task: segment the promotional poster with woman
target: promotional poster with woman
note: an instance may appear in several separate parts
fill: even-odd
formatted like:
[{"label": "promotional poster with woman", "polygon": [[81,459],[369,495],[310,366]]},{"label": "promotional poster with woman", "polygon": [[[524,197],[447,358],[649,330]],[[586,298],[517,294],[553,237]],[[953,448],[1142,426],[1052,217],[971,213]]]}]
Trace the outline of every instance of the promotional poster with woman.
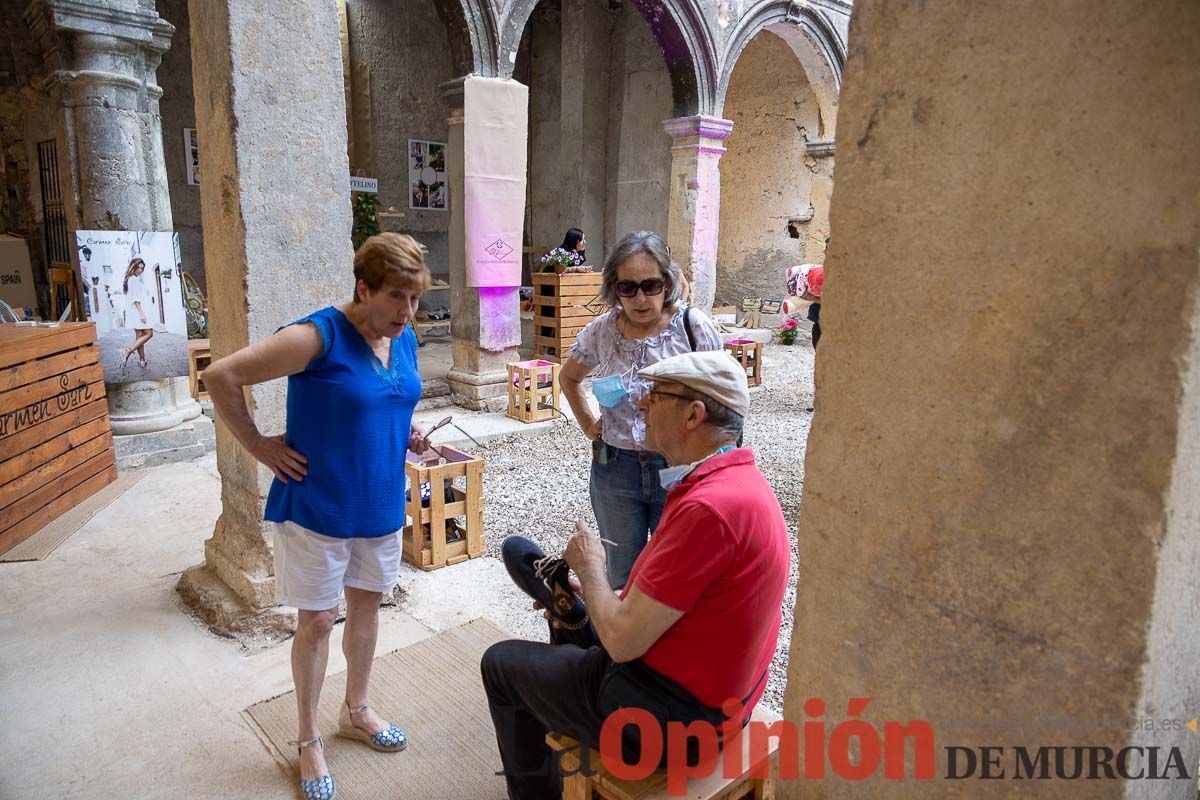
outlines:
[{"label": "promotional poster with woman", "polygon": [[156,379],[187,375],[187,332],[179,263],[178,236],[172,232],[78,231],[76,235],[84,286],[83,305],[89,319],[96,324],[102,366],[106,383]]}]

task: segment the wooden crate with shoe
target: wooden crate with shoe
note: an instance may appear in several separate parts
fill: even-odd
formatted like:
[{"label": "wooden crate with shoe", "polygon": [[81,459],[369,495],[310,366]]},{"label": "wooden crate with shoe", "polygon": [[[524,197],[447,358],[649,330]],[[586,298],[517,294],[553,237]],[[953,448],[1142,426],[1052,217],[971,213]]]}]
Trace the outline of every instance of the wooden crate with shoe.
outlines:
[{"label": "wooden crate with shoe", "polygon": [[482,484],[484,460],[449,446],[436,446],[422,455],[408,454],[406,469],[408,492],[406,499],[407,523],[403,530],[403,558],[419,568],[429,571],[484,555],[483,532]]},{"label": "wooden crate with shoe", "polygon": [[535,359],[507,364],[508,374],[507,393],[508,397],[507,416],[525,422],[535,422],[554,418],[560,414],[559,364],[543,359]]}]

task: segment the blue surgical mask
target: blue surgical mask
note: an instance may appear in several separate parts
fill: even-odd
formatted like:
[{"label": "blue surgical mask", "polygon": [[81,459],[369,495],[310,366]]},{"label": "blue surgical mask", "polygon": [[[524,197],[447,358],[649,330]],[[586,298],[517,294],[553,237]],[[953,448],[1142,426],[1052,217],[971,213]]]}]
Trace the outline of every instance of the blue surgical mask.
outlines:
[{"label": "blue surgical mask", "polygon": [[601,406],[608,408],[614,407],[629,393],[620,374],[594,379],[592,383],[592,392]]},{"label": "blue surgical mask", "polygon": [[659,470],[660,481],[665,491],[669,492],[693,471],[698,465],[711,458],[734,449],[734,445],[725,445],[707,456],[689,464],[673,466]]}]

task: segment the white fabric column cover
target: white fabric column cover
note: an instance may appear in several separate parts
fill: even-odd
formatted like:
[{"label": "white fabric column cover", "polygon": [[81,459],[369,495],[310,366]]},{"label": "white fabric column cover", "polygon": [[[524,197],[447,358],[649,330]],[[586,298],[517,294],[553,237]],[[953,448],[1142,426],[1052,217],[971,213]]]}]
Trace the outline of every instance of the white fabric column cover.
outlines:
[{"label": "white fabric column cover", "polygon": [[474,287],[515,287],[520,285],[522,240],[527,168],[528,88],[515,80],[469,77],[464,82],[464,204],[467,285]]}]

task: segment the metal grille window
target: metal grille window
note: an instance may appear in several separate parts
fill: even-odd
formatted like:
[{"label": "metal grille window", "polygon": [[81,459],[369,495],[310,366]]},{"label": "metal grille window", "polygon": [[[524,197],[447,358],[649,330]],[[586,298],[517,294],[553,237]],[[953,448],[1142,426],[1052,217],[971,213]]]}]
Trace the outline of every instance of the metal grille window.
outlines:
[{"label": "metal grille window", "polygon": [[51,290],[51,305],[54,318],[59,318],[70,305],[74,316],[79,318],[82,312],[74,302],[75,277],[71,265],[70,235],[67,225],[59,178],[56,143],[53,139],[38,143],[39,174],[42,199],[43,223],[46,255],[49,262],[49,282]]},{"label": "metal grille window", "polygon": [[63,200],[60,188],[56,143],[53,139],[38,143],[39,164],[46,251],[48,259],[52,266],[71,267],[71,251]]}]

